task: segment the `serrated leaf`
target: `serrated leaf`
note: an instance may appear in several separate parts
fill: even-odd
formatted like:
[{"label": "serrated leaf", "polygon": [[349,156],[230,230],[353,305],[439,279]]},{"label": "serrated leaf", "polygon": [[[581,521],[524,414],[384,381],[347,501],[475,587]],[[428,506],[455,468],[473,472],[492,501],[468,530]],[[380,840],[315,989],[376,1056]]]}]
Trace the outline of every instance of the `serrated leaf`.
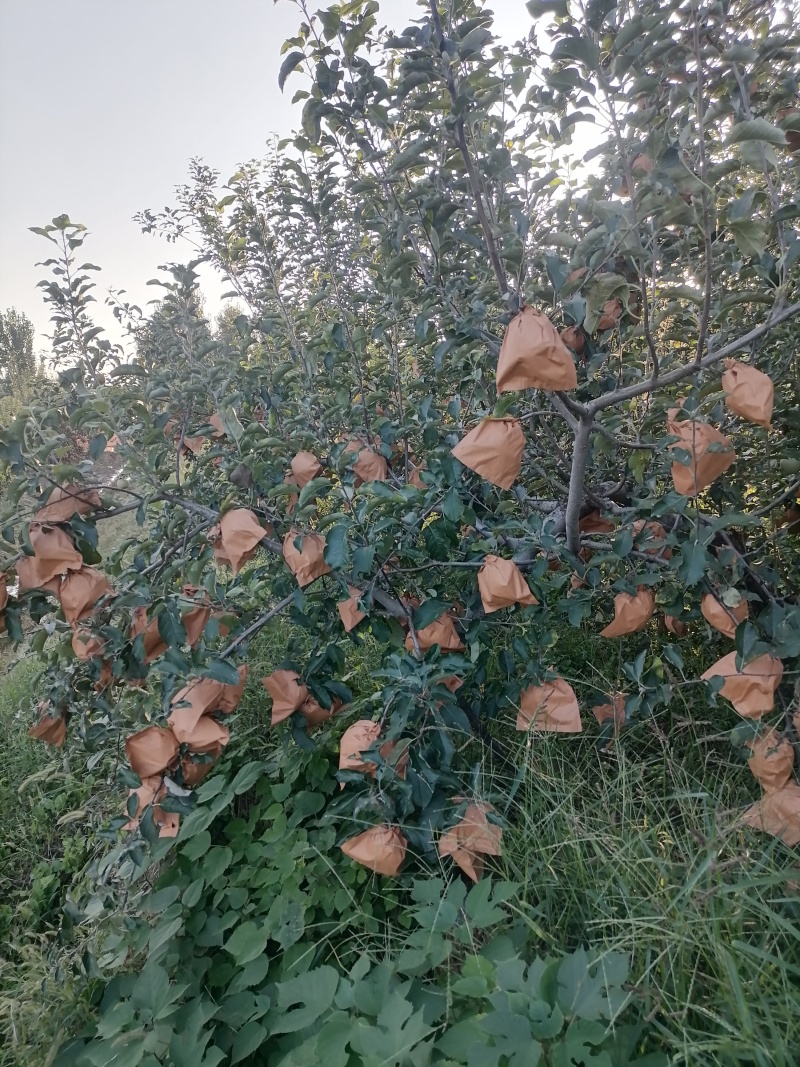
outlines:
[{"label": "serrated leaf", "polygon": [[747,119],[734,124],[727,140],[729,145],[751,141],[762,141],[772,145],[785,146],[787,142],[785,132],[762,117]]}]

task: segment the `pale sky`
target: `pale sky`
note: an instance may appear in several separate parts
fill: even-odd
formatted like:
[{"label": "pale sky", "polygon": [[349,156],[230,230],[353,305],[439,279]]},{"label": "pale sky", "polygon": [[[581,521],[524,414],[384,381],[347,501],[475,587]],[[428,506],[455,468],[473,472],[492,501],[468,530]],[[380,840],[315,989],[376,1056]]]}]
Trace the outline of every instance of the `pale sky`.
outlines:
[{"label": "pale sky", "polygon": [[[268,135],[287,136],[299,123],[299,108],[289,103],[302,78],[290,77],[284,96],[277,87],[281,43],[295,33],[303,17],[290,0],[63,0],[0,0],[0,311],[13,306],[29,315],[37,328],[37,347],[44,348],[49,317],[36,284],[46,271],[34,264],[50,254],[47,242],[27,230],[65,212],[89,228],[84,258],[103,267],[95,293],[98,324],[108,327],[110,340],[118,339],[116,324],[103,302],[107,288],[125,289],[128,299],[143,306],[159,292],[145,285],[163,262],[190,259],[189,251],[143,234],[131,219],[138,210],[173,204],[172,190],[187,178],[189,160],[197,155],[227,178],[241,161],[262,156]],[[527,33],[531,23],[523,0],[495,0],[496,30],[508,43]],[[379,21],[399,30],[419,15],[414,0],[382,0]],[[210,278],[204,280],[208,312],[216,313],[222,288]],[[319,0],[310,4],[311,11],[329,4]]]}]

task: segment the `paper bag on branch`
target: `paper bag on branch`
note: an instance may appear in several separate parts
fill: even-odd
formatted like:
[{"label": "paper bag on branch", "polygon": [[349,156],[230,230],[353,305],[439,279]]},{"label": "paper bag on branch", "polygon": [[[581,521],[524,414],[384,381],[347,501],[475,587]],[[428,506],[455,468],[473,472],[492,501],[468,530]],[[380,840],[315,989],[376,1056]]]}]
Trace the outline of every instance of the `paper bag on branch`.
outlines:
[{"label": "paper bag on branch", "polygon": [[[428,625],[417,631],[417,636],[420,648],[422,651],[429,649],[438,644],[442,651],[460,651],[465,647],[456,630],[453,620],[447,613],[444,613]],[[414,643],[410,632],[405,639],[405,646],[408,651],[414,651]]]},{"label": "paper bag on branch", "polygon": [[222,683],[222,692],[216,710],[224,714],[229,714],[234,712],[238,706],[243,695],[246,683],[248,669],[247,665],[239,665],[238,670],[239,680],[236,684],[228,683]]},{"label": "paper bag on branch", "polygon": [[736,652],[731,652],[719,660],[701,675],[702,680],[707,681],[721,675],[725,680],[720,692],[722,696],[729,700],[740,715],[746,718],[759,718],[772,709],[774,705],[774,696],[783,675],[783,662],[767,654],[761,655],[744,666],[741,672],[736,670]]},{"label": "paper bag on branch", "polygon": [[449,676],[440,680],[439,684],[443,685],[446,688],[453,694],[464,684],[462,679],[456,676]]},{"label": "paper bag on branch", "polygon": [[370,720],[359,720],[350,726],[342,735],[340,742],[339,769],[349,771],[366,773],[374,777],[376,770],[376,763],[369,761],[364,761],[361,757],[361,753],[369,749],[380,736],[380,728],[378,724]]},{"label": "paper bag on branch", "polygon": [[323,708],[316,699],[309,695],[298,710],[305,717],[309,729],[314,729],[321,725],[346,707],[338,700],[334,700],[330,708],[328,709]]},{"label": "paper bag on branch", "polygon": [[744,813],[742,820],[744,824],[763,831],[781,840],[789,847],[794,847],[800,844],[800,786],[792,780],[775,792],[766,793],[761,799]]},{"label": "paper bag on branch", "polygon": [[499,826],[489,823],[486,812],[493,810],[490,806],[482,803],[474,803],[468,805],[462,819],[439,838],[437,845],[440,856],[449,855],[471,880],[477,882],[483,873],[485,856],[501,856],[502,830]]},{"label": "paper bag on branch", "polygon": [[182,595],[190,604],[182,606],[181,619],[186,630],[188,645],[192,648],[196,647],[211,616],[211,608],[209,594],[204,588],[190,585],[183,585]]},{"label": "paper bag on branch", "polygon": [[78,629],[74,631],[72,639],[72,649],[77,659],[84,661],[88,660],[95,656],[102,654],[106,642],[94,635],[90,631],[83,629]]},{"label": "paper bag on branch", "polygon": [[33,589],[38,589],[51,595],[57,596],[61,583],[61,575],[59,574],[46,581],[41,581],[34,557],[23,556],[13,564],[18,580],[18,589],[20,593]]},{"label": "paper bag on branch", "polygon": [[222,751],[222,747],[220,744],[219,749],[203,754],[211,757],[211,759],[202,761],[193,758],[191,754],[187,754],[182,757],[180,765],[183,787],[192,789],[201,783],[213,768]]},{"label": "paper bag on branch", "polygon": [[608,519],[602,516],[599,510],[595,509],[579,520],[579,531],[584,534],[604,534],[614,532],[615,528],[615,524]]},{"label": "paper bag on branch", "polygon": [[626,697],[624,693],[616,692],[609,703],[594,706],[592,710],[597,722],[601,727],[608,719],[613,719],[614,735],[616,736],[625,724],[625,705]]},{"label": "paper bag on branch", "polygon": [[62,581],[57,595],[62,607],[66,619],[73,627],[81,619],[89,615],[100,598],[114,592],[105,574],[93,567],[84,567],[80,570],[69,572]]},{"label": "paper bag on branch", "polygon": [[407,847],[407,840],[398,828],[386,826],[375,826],[345,841],[341,846],[342,852],[351,859],[381,875],[393,876],[398,874],[404,861]]},{"label": "paper bag on branch", "polygon": [[170,705],[172,709],[168,722],[176,737],[183,743],[185,738],[180,735],[192,730],[201,717],[215,711],[222,696],[223,684],[210,678],[203,678],[194,680],[180,690],[172,697]]},{"label": "paper bag on branch", "polygon": [[794,747],[786,737],[781,738],[775,729],[769,729],[766,733],[748,743],[751,753],[748,763],[749,768],[767,794],[783,788],[791,778],[794,761]]},{"label": "paper bag on branch", "polygon": [[253,558],[262,539],[266,536],[267,532],[259,523],[255,514],[247,509],[239,508],[227,512],[220,518],[220,523],[209,530],[208,538],[213,542],[215,557],[218,563],[231,565],[234,577],[244,564]]},{"label": "paper bag on branch", "polygon": [[[148,806],[153,806],[153,820],[158,826],[166,814],[157,806],[157,802],[163,799],[168,794],[161,775],[155,775],[143,779],[140,787],[128,790],[128,802],[125,807],[126,812],[129,816],[129,820],[121,829],[130,831],[138,829],[141,817]],[[132,796],[137,797],[137,804],[135,812],[131,815],[128,808],[128,804]]]},{"label": "paper bag on branch", "polygon": [[770,429],[774,400],[774,386],[771,377],[752,366],[729,358],[725,363],[726,368],[722,376],[722,388],[726,394],[725,402],[728,409],[742,418]]},{"label": "paper bag on branch", "polygon": [[374,481],[386,481],[388,477],[388,468],[386,459],[381,455],[365,447],[360,449],[356,460],[352,465],[357,485]]},{"label": "paper bag on branch", "polygon": [[[299,494],[295,493],[291,493],[288,497],[284,498],[286,502],[286,513],[290,516],[292,515],[299,501]],[[297,486],[297,482],[294,476],[288,473],[284,478],[284,484]]]},{"label": "paper bag on branch", "polygon": [[520,569],[513,561],[500,558],[494,555],[487,555],[478,573],[478,584],[484,611],[488,614],[517,603],[528,606],[538,605],[538,601],[531,591]]},{"label": "paper bag on branch", "polygon": [[31,738],[42,740],[57,747],[62,746],[66,736],[67,724],[65,719],[59,715],[47,713],[33,726],[26,731]]},{"label": "paper bag on branch", "polygon": [[34,552],[33,563],[40,585],[69,570],[79,570],[83,565],[83,559],[64,530],[58,527],[32,523],[30,527],[30,541]]},{"label": "paper bag on branch", "polygon": [[71,484],[55,488],[48,498],[47,504],[37,511],[33,517],[34,521],[42,523],[59,523],[69,521],[75,513],[86,515],[101,507],[101,502],[98,492],[94,489],[88,489],[76,484]]},{"label": "paper bag on branch", "polygon": [[424,461],[417,465],[411,464],[408,479],[408,484],[422,491],[426,491],[428,487],[421,477],[421,473],[427,469]]},{"label": "paper bag on branch", "polygon": [[579,355],[585,350],[585,336],[582,329],[577,326],[568,326],[560,331],[560,337],[563,343]]},{"label": "paper bag on branch", "polygon": [[164,774],[176,760],[179,753],[179,743],[172,730],[153,725],[128,737],[125,742],[125,751],[132,770],[142,779],[150,776]]},{"label": "paper bag on branch", "polygon": [[509,489],[519,475],[525,442],[525,438],[520,421],[514,418],[490,418],[485,419],[469,432],[451,451],[459,461],[488,481],[504,489]]},{"label": "paper bag on branch", "polygon": [[358,606],[361,591],[353,586],[348,585],[348,591],[350,595],[348,599],[337,603],[337,608],[344,628],[348,633],[355,628],[366,616],[364,612]]},{"label": "paper bag on branch", "polygon": [[[305,587],[319,577],[330,572],[331,568],[324,560],[324,553],[326,545],[324,536],[317,533],[310,533],[299,535],[297,530],[293,529],[286,534],[283,544],[283,556],[290,569],[295,576],[300,587]],[[302,542],[302,547],[299,551],[294,544],[299,536]]]},{"label": "paper bag on branch", "polygon": [[614,598],[615,617],[599,634],[607,638],[618,637],[636,632],[646,627],[655,610],[655,596],[652,591],[644,587],[640,587],[635,594],[619,593]]},{"label": "paper bag on branch", "polygon": [[685,636],[688,632],[688,625],[683,621],[675,616],[664,614],[664,623],[667,630],[676,636],[681,637]]},{"label": "paper bag on branch", "polygon": [[577,387],[576,369],[572,356],[547,316],[527,305],[512,318],[506,329],[498,360],[496,379],[498,393],[537,388],[554,391],[572,390]]},{"label": "paper bag on branch", "polygon": [[641,546],[646,555],[658,557],[668,560],[672,557],[671,549],[665,546],[667,535],[665,528],[660,522],[653,520],[635,520],[633,526],[633,532],[636,539],[643,535],[642,539],[648,547]]},{"label": "paper bag on branch", "polygon": [[680,450],[690,453],[688,465],[676,459],[672,464],[671,472],[675,490],[684,496],[695,497],[719,477],[736,461],[736,454],[729,439],[716,428],[707,423],[689,420],[679,421],[673,416],[678,410],[673,408],[667,421],[667,432],[680,439],[669,447],[673,450]]},{"label": "paper bag on branch", "polygon": [[[192,727],[184,729],[172,727],[181,744],[186,744],[193,754],[216,754],[230,741],[230,734],[227,728],[208,714],[198,719]],[[179,711],[172,714],[178,715]],[[174,716],[169,716],[171,721]]]},{"label": "paper bag on branch", "polygon": [[573,689],[565,680],[560,678],[527,688],[522,692],[516,726],[517,731],[527,731],[532,727],[536,731],[582,733],[582,726],[577,698]]},{"label": "paper bag on branch", "polygon": [[301,488],[320,475],[323,468],[319,461],[314,454],[308,451],[299,451],[292,459],[290,465],[294,483]]},{"label": "paper bag on branch", "polygon": [[748,618],[749,612],[747,600],[741,599],[735,607],[728,607],[712,593],[706,593],[701,600],[701,613],[711,626],[727,637],[734,639],[737,625]]},{"label": "paper bag on branch", "polygon": [[211,438],[219,439],[225,436],[225,431],[223,422],[221,416],[217,413],[213,413],[208,420],[208,424],[212,427]]},{"label": "paper bag on branch", "polygon": [[307,687],[302,683],[297,672],[283,669],[272,672],[269,676],[262,678],[262,684],[273,700],[271,719],[271,725],[274,726],[288,718],[294,711],[298,710],[309,695]]},{"label": "paper bag on branch", "polygon": [[158,626],[158,620],[154,619],[148,622],[147,615],[147,609],[144,605],[134,609],[130,634],[132,640],[140,634],[144,634],[144,663],[148,664],[163,654],[168,647],[161,637]]}]

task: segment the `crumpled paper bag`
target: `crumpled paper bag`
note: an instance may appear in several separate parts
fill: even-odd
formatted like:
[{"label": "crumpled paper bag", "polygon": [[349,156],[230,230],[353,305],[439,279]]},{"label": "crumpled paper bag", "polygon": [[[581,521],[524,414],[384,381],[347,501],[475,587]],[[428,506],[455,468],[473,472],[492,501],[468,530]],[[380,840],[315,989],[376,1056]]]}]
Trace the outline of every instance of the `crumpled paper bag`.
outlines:
[{"label": "crumpled paper bag", "polygon": [[492,555],[487,555],[479,569],[477,579],[484,611],[488,614],[517,603],[528,606],[534,606],[538,604],[518,566],[512,560],[508,560]]},{"label": "crumpled paper bag", "polygon": [[159,837],[175,837],[178,831],[180,816],[176,813],[165,812],[158,804],[168,794],[161,776],[152,776],[143,780],[140,788],[129,790],[128,797],[137,796],[138,804],[136,812],[121,829],[131,831],[138,829],[143,814],[148,806],[152,806],[154,824],[159,828]]},{"label": "crumpled paper bag", "polygon": [[685,636],[688,632],[688,626],[684,621],[675,616],[664,614],[664,623],[668,631],[676,636],[681,637]]},{"label": "crumpled paper bag", "polygon": [[231,565],[234,577],[244,564],[253,558],[262,539],[267,535],[267,531],[260,525],[255,514],[247,509],[238,508],[227,512],[221,518],[219,524],[209,529],[208,538],[213,542],[215,557],[218,563]]},{"label": "crumpled paper bag", "polygon": [[99,569],[84,566],[81,570],[69,572],[62,581],[57,594],[66,620],[74,627],[79,620],[90,615],[96,603],[101,597],[113,594],[113,589],[106,576]]},{"label": "crumpled paper bag", "polygon": [[64,530],[53,526],[31,523],[30,528],[30,542],[34,551],[33,564],[40,585],[70,570],[79,570],[83,565],[83,559]]},{"label": "crumpled paper bag", "polygon": [[294,483],[301,488],[320,475],[323,468],[316,456],[312,452],[300,450],[291,460],[290,465]]},{"label": "crumpled paper bag", "polygon": [[[678,408],[670,410],[667,421],[667,432],[680,440],[668,447],[689,452],[692,458],[688,466],[676,460],[672,464],[671,472],[675,490],[684,496],[695,497],[719,477],[736,461],[736,454],[729,439],[716,428],[707,423],[689,420],[677,421]],[[708,451],[713,446],[721,446],[720,450]]]},{"label": "crumpled paper bag", "polygon": [[620,321],[623,309],[621,301],[618,297],[614,297],[603,303],[602,313],[596,326],[599,333],[613,328]]},{"label": "crumpled paper bag", "polygon": [[364,612],[358,606],[361,590],[349,585],[348,584],[349,599],[337,602],[337,609],[345,630],[349,632],[355,628],[366,616]]},{"label": "crumpled paper bag", "polygon": [[655,596],[652,590],[640,586],[636,594],[620,593],[614,597],[615,617],[599,634],[607,638],[618,637],[636,632],[646,627],[655,610]]},{"label": "crumpled paper bag", "polygon": [[91,631],[84,629],[75,629],[71,642],[73,651],[77,659],[85,661],[95,656],[102,654],[105,647],[105,641],[91,633]]},{"label": "crumpled paper bag", "polygon": [[[323,535],[316,533],[308,533],[300,535],[296,529],[292,529],[286,534],[283,544],[283,556],[290,569],[295,576],[300,587],[305,587],[321,576],[331,572],[331,568],[324,560],[324,554],[326,543]],[[302,538],[302,549],[298,550],[295,546],[295,541],[299,536]]]},{"label": "crumpled paper bag", "polygon": [[[502,828],[488,821],[486,813],[494,809],[489,805],[479,802],[468,805],[461,820],[440,837],[437,844],[440,855],[449,855],[472,881],[477,882],[483,873],[485,856],[500,856],[502,852]],[[454,798],[454,802],[458,802],[461,798]]]},{"label": "crumpled paper bag", "polygon": [[759,718],[774,707],[774,696],[783,675],[783,665],[782,661],[767,654],[761,655],[744,666],[741,672],[736,671],[736,652],[731,652],[719,660],[701,675],[702,680],[707,681],[721,675],[725,680],[720,692],[722,696],[729,700],[740,715],[746,718]]},{"label": "crumpled paper bag", "polygon": [[204,588],[185,584],[182,589],[181,619],[186,630],[188,645],[192,648],[196,647],[211,616],[211,606],[208,592]]},{"label": "crumpled paper bag", "polygon": [[613,533],[616,528],[614,523],[608,519],[602,516],[599,510],[595,509],[579,520],[579,531],[585,535]]},{"label": "crumpled paper bag", "polygon": [[225,431],[223,422],[220,414],[214,412],[208,419],[208,424],[213,428],[210,436],[215,439],[219,439],[225,436]]},{"label": "crumpled paper bag", "polygon": [[321,725],[346,707],[338,700],[334,700],[330,709],[323,708],[315,698],[309,695],[298,710],[306,718],[308,729],[314,729]]},{"label": "crumpled paper bag", "polygon": [[[203,715],[192,727],[173,726],[173,731],[181,744],[186,744],[193,754],[216,754],[230,741],[230,734],[227,728],[218,722],[210,715]],[[173,717],[181,713],[177,711],[172,714],[169,720],[172,724]]]},{"label": "crumpled paper bag", "polygon": [[340,740],[339,770],[367,773],[374,778],[376,771],[376,764],[370,761],[366,761],[361,758],[361,753],[370,748],[378,739],[380,735],[380,726],[371,720],[359,720],[345,730]]},{"label": "crumpled paper bag", "polygon": [[767,732],[747,743],[751,753],[748,763],[749,768],[767,793],[776,791],[783,788],[791,778],[794,761],[794,747],[786,737],[780,737],[775,729],[770,728]]},{"label": "crumpled paper bag", "polygon": [[236,684],[222,683],[222,693],[218,702],[216,710],[221,713],[226,714],[234,713],[240,702],[245,688],[248,671],[247,665],[239,665],[238,670],[239,680]]},{"label": "crumpled paper bag", "polygon": [[59,523],[69,521],[75,513],[86,515],[101,507],[101,501],[98,493],[95,489],[85,488],[77,484],[69,484],[64,486],[55,488],[51,493],[46,504],[34,514],[33,520],[42,523]]},{"label": "crumpled paper bag", "polygon": [[655,520],[646,520],[638,519],[633,524],[633,534],[637,542],[642,541],[641,549],[646,555],[659,557],[668,560],[672,557],[672,550],[665,546],[667,533],[663,525]]},{"label": "crumpled paper bag", "polygon": [[57,597],[61,582],[61,574],[57,575],[47,581],[41,581],[37,567],[35,558],[30,556],[23,556],[15,562],[13,566],[17,576],[19,593],[33,589],[37,589]]},{"label": "crumpled paper bag", "polygon": [[181,735],[193,729],[201,717],[215,711],[222,697],[223,683],[209,678],[200,678],[192,681],[181,689],[172,697],[170,705],[172,709],[168,722],[176,737],[184,744],[184,739]]},{"label": "crumpled paper bag", "polygon": [[200,784],[211,771],[222,752],[221,744],[217,750],[202,754],[212,756],[210,760],[204,761],[196,760],[189,752],[181,758],[180,766],[182,783],[185,788],[193,788]]},{"label": "crumpled paper bag", "polygon": [[514,418],[503,418],[497,419],[489,417],[470,430],[451,451],[459,461],[488,481],[504,489],[509,489],[519,475],[525,443],[525,437],[520,421]]},{"label": "crumpled paper bag", "polygon": [[408,484],[422,491],[426,491],[428,487],[422,479],[421,475],[423,471],[427,470],[426,463],[423,461],[417,465],[411,464],[408,479]]},{"label": "crumpled paper bag", "polygon": [[[456,630],[453,620],[447,613],[444,613],[428,625],[416,631],[420,649],[424,651],[438,644],[442,651],[460,651],[465,647]],[[414,644],[410,632],[405,639],[405,646],[408,651],[414,651]]]},{"label": "crumpled paper bag", "polygon": [[526,305],[510,321],[506,329],[499,355],[496,376],[498,394],[532,388],[555,391],[571,390],[577,388],[577,376],[573,358],[547,316]]},{"label": "crumpled paper bag", "polygon": [[273,701],[270,725],[274,726],[288,718],[292,713],[300,708],[309,695],[307,687],[302,683],[297,672],[283,669],[275,671],[261,680],[264,687],[270,695]]},{"label": "crumpled paper bag", "polygon": [[153,725],[128,737],[125,742],[125,750],[131,768],[141,779],[165,773],[177,759],[179,752],[179,743],[172,730]]},{"label": "crumpled paper bag", "polygon": [[597,705],[592,708],[593,713],[600,727],[609,719],[613,719],[615,737],[625,725],[625,708],[626,694],[619,692],[615,692],[611,698],[611,702],[605,704]]},{"label": "crumpled paper bag", "polygon": [[[63,745],[66,736],[67,726],[66,720],[62,716],[48,713],[43,715],[35,725],[29,728],[27,732],[30,737],[44,741],[59,748]],[[42,710],[42,704],[39,709]]]},{"label": "crumpled paper bag", "polygon": [[577,698],[573,689],[564,679],[558,678],[538,686],[529,687],[521,693],[519,710],[515,727],[519,731],[527,731],[532,727],[538,731],[578,733],[583,731]]},{"label": "crumpled paper bag", "polygon": [[761,800],[748,809],[742,817],[742,822],[750,827],[764,831],[781,840],[789,847],[794,847],[800,844],[800,786],[792,780],[775,792],[765,793]]},{"label": "crumpled paper bag", "polygon": [[748,602],[743,599],[734,607],[728,607],[712,593],[705,593],[701,600],[701,613],[711,626],[727,637],[734,639],[737,625],[748,618],[749,613]]},{"label": "crumpled paper bag", "polygon": [[398,874],[405,858],[407,847],[407,840],[398,827],[382,826],[373,826],[367,830],[345,841],[341,846],[342,852],[356,862],[382,875],[393,876]]},{"label": "crumpled paper bag", "polygon": [[563,343],[579,355],[585,350],[585,336],[582,329],[577,326],[567,326],[560,331],[560,337]]},{"label": "crumpled paper bag", "polygon": [[[351,465],[356,478],[356,485],[374,481],[386,481],[388,477],[388,467],[386,459],[381,455],[366,447],[362,447],[358,453],[357,459]],[[352,450],[348,447],[348,451]]]},{"label": "crumpled paper bag", "polygon": [[158,626],[158,620],[154,619],[148,622],[146,605],[134,608],[130,633],[132,641],[140,634],[144,633],[144,649],[145,655],[144,660],[145,664],[149,664],[164,653],[168,647],[161,637]]},{"label": "crumpled paper bag", "polygon": [[729,358],[725,363],[726,368],[722,376],[722,388],[727,395],[725,399],[726,407],[732,412],[747,420],[770,429],[774,400],[774,386],[771,378],[751,365]]}]

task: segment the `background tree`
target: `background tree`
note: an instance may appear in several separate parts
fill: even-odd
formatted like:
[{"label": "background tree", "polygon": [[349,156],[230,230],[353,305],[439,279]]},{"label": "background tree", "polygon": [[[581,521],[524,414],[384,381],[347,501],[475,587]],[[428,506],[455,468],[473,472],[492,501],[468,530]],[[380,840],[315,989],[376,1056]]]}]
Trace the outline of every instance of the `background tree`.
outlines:
[{"label": "background tree", "polygon": [[25,314],[12,308],[0,313],[0,373],[4,390],[8,393],[19,389],[22,383],[30,381],[36,373],[36,362],[33,350],[34,328],[32,323]]}]

